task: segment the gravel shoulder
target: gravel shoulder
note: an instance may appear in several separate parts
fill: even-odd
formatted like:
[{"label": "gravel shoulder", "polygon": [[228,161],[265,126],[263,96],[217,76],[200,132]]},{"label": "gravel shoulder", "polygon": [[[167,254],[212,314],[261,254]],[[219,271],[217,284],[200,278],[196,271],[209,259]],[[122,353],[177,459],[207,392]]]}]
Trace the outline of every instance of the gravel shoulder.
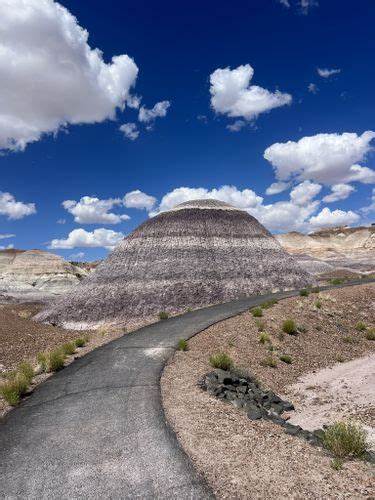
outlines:
[{"label": "gravel shoulder", "polygon": [[[196,384],[211,368],[208,361],[210,355],[224,350],[231,355],[237,368],[244,372],[254,374],[263,385],[295,403],[297,411],[302,403],[301,391],[293,396],[293,385],[299,382],[301,377],[335,365],[345,367],[345,362],[338,365],[337,360],[348,361],[366,356],[375,352],[375,342],[366,339],[364,333],[355,328],[359,321],[374,327],[375,284],[367,284],[287,299],[264,311],[263,329],[269,334],[273,350],[269,351],[269,343],[261,344],[256,320],[247,312],[212,326],[190,340],[188,353],[177,352],[165,369],[161,380],[163,401],[168,421],[176,432],[180,442],[199,471],[203,473],[218,498],[250,498],[255,499],[282,498],[372,498],[375,494],[371,465],[358,461],[347,461],[340,472],[331,468],[331,457],[322,449],[313,447],[301,440],[284,434],[281,428],[265,421],[251,422],[244,413],[202,391]],[[367,425],[371,420],[371,407],[349,409],[345,411],[334,413],[334,417],[352,416]],[[294,318],[303,331],[298,336],[280,335],[282,320]],[[260,366],[261,361],[270,354],[277,362],[277,368]],[[283,363],[278,357],[284,353],[292,357],[292,364]],[[321,301],[321,308],[316,307],[316,300]]]}]

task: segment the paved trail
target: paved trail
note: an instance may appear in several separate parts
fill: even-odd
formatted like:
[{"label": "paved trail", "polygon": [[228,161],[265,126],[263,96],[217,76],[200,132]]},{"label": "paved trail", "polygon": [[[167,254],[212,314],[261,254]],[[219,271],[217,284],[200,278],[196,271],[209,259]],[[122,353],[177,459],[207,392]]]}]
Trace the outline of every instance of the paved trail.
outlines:
[{"label": "paved trail", "polygon": [[159,382],[165,362],[173,354],[177,341],[182,338],[187,339],[216,322],[235,315],[272,297],[282,298],[294,295],[299,292],[282,292],[276,294],[247,298],[195,311],[142,328],[95,350],[76,361],[41,385],[3,420],[0,429],[0,497],[8,499],[76,499],[80,498],[143,499],[207,499],[214,498],[205,482],[193,468],[173,433],[166,423],[162,406]]}]

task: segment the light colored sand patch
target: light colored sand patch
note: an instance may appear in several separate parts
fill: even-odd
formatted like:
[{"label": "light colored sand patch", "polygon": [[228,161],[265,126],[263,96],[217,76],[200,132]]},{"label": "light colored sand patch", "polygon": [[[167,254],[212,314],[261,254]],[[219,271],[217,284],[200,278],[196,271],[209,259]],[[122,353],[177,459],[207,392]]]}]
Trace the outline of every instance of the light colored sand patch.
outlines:
[{"label": "light colored sand patch", "polygon": [[360,420],[368,433],[368,441],[375,450],[375,430],[373,416],[375,409],[375,355],[371,355],[320,370],[315,373],[310,373],[300,378],[298,382],[287,388],[287,394],[292,396],[296,409],[289,421],[309,430],[313,430],[338,420],[347,419]]},{"label": "light colored sand patch", "polygon": [[146,356],[151,358],[153,359],[157,359],[164,358],[169,348],[148,348],[143,350]]}]

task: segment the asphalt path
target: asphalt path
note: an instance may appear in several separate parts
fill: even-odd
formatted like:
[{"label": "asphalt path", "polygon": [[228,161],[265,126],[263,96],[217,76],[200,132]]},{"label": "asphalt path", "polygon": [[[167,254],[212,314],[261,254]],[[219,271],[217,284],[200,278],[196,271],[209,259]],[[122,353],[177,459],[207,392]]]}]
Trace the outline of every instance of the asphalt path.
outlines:
[{"label": "asphalt path", "polygon": [[[245,298],[197,310],[141,328],[90,352],[50,378],[38,387],[1,421],[0,429],[0,497],[8,499],[76,499],[80,498],[107,499],[208,499],[214,497],[205,481],[195,470],[166,422],[160,392],[160,379],[165,363],[174,352],[179,339],[188,339],[213,324],[238,314],[271,298],[279,299],[297,295],[298,290]],[[364,280],[350,284],[364,283]]]}]

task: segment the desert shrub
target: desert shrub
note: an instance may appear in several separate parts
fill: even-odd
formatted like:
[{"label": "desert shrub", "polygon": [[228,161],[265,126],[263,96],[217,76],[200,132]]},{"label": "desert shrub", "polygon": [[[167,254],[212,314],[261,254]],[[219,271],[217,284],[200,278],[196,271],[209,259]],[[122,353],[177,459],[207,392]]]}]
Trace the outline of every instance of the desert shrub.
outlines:
[{"label": "desert shrub", "polygon": [[316,300],[314,305],[315,305],[316,308],[321,309],[322,305],[322,301],[320,300]]},{"label": "desert shrub", "polygon": [[64,366],[64,357],[61,351],[60,350],[56,350],[49,353],[48,358],[48,371],[51,372],[55,372],[63,368]]},{"label": "desert shrub", "polygon": [[169,318],[169,316],[167,312],[163,311],[162,311],[158,313],[159,320],[165,320]]},{"label": "desert shrub", "polygon": [[23,361],[18,366],[18,372],[26,378],[29,382],[29,384],[32,380],[34,375],[34,371],[32,366],[29,362]]},{"label": "desert shrub", "polygon": [[266,325],[264,321],[258,319],[256,320],[255,321],[255,322],[259,332],[261,332],[265,330]]},{"label": "desert shrub", "polygon": [[250,311],[254,318],[255,317],[259,317],[263,316],[263,312],[261,307],[254,307],[256,308],[252,308]]},{"label": "desert shrub", "polygon": [[340,458],[336,457],[332,460],[331,465],[331,466],[334,470],[338,471],[342,469],[343,463],[344,461]]},{"label": "desert shrub", "polygon": [[233,361],[231,357],[227,354],[223,352],[211,356],[209,360],[211,365],[215,368],[218,368],[224,370],[228,370],[232,367],[233,363]]},{"label": "desert shrub", "polygon": [[345,357],[343,355],[339,354],[337,354],[335,358],[335,359],[338,363],[342,363],[345,362]]},{"label": "desert shrub", "polygon": [[366,324],[362,321],[359,321],[356,326],[356,330],[361,332],[366,330],[367,328]]},{"label": "desert shrub", "polygon": [[261,344],[265,344],[266,342],[270,342],[270,336],[266,333],[261,333],[258,338],[258,339]]},{"label": "desert shrub", "polygon": [[311,293],[319,293],[320,291],[320,287],[318,286],[313,287],[311,289]]},{"label": "desert shrub", "polygon": [[37,360],[41,367],[44,372],[48,371],[48,353],[44,352],[39,352],[37,355]]},{"label": "desert shrub", "polygon": [[281,355],[280,354],[279,359],[282,361],[287,364],[291,364],[292,362],[292,357],[289,355]]},{"label": "desert shrub", "polygon": [[75,353],[76,349],[76,344],[73,342],[67,342],[69,343],[64,343],[61,347],[61,351],[63,355],[64,356],[71,355]]},{"label": "desert shrub", "polygon": [[184,339],[180,339],[178,342],[178,350],[183,351],[187,351],[188,349],[188,342]]},{"label": "desert shrub", "polygon": [[334,285],[338,285],[344,283],[345,281],[345,279],[344,278],[340,278],[336,277],[337,278],[333,278],[330,280],[330,284]]},{"label": "desert shrub", "polygon": [[338,459],[343,459],[347,457],[351,457],[358,458],[364,455],[368,449],[368,445],[366,441],[366,433],[361,426],[352,422],[348,422],[340,421],[342,422],[337,422],[328,427],[324,434],[323,443],[326,448]]},{"label": "desert shrub", "polygon": [[278,303],[278,300],[274,298],[272,298],[267,301],[263,303],[262,303],[260,307],[263,309],[268,309],[270,308],[274,305]]},{"label": "desert shrub", "polygon": [[365,335],[366,339],[369,340],[374,341],[375,339],[375,328],[371,328],[373,329],[368,330]]},{"label": "desert shrub", "polygon": [[29,387],[30,381],[22,372],[17,372],[14,378],[10,379],[5,383],[0,386],[0,393],[1,395],[9,405],[14,406],[19,402],[21,396],[25,395]]},{"label": "desert shrub", "polygon": [[353,337],[351,336],[344,336],[342,339],[343,342],[349,344],[353,344],[355,341]]},{"label": "desert shrub", "polygon": [[85,346],[88,340],[87,341],[87,337],[80,337],[75,340],[75,344],[77,348],[80,348]]},{"label": "desert shrub", "polygon": [[19,310],[17,314],[19,318],[24,319],[28,319],[32,316],[33,312],[26,309],[24,310]]},{"label": "desert shrub", "polygon": [[302,289],[299,291],[299,295],[305,297],[306,297],[310,294],[309,293],[307,289]]},{"label": "desert shrub", "polygon": [[271,355],[264,358],[260,361],[260,365],[266,367],[270,367],[274,368],[277,367],[277,363],[275,359]]},{"label": "desert shrub", "polygon": [[297,332],[297,326],[294,320],[292,319],[287,319],[283,321],[282,326],[282,331],[290,335],[295,335]]}]

